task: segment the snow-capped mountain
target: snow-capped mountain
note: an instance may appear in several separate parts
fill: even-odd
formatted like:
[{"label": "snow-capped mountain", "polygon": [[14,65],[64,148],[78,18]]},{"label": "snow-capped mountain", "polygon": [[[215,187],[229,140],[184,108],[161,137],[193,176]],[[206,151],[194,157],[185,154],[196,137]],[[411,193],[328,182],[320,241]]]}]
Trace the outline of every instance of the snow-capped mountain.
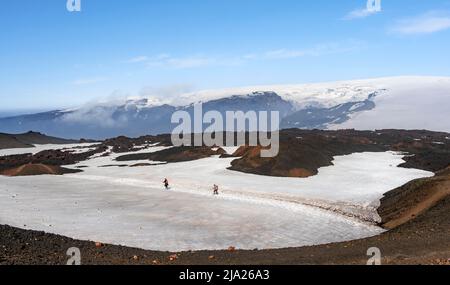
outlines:
[{"label": "snow-capped mountain", "polygon": [[244,87],[231,89],[203,91],[183,94],[171,102],[164,104],[154,98],[142,98],[128,99],[121,102],[110,102],[87,105],[76,109],[55,111],[0,119],[0,132],[17,133],[32,130],[55,136],[70,138],[103,138],[121,135],[136,136],[147,134],[170,133],[175,125],[171,124],[171,116],[175,110],[185,110],[192,114],[194,103],[203,102],[203,112],[215,110],[223,114],[227,111],[259,111],[263,110],[280,112],[282,128],[304,128],[336,129],[345,128],[368,129],[399,128],[404,129],[424,129],[450,132],[450,77],[393,77],[386,78],[314,84]]}]

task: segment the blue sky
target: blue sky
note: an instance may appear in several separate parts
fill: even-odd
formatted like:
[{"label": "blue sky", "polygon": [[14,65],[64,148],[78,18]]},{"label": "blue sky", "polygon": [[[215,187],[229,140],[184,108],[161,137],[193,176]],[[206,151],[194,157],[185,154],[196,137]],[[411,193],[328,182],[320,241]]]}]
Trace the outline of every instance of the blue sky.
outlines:
[{"label": "blue sky", "polygon": [[215,88],[256,85],[315,82],[402,75],[425,75],[450,76],[450,0],[381,0],[381,11],[366,10],[367,0],[188,0],[81,0],[81,12],[69,12],[66,8],[66,0],[3,0],[0,4],[0,111],[62,108],[76,106],[99,98],[149,95],[172,96],[178,92]]}]

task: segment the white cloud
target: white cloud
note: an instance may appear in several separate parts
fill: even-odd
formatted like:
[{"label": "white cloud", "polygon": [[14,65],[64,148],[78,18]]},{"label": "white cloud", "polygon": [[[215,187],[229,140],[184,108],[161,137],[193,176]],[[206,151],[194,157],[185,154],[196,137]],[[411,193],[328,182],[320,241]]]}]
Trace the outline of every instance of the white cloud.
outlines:
[{"label": "white cloud", "polygon": [[183,94],[191,93],[194,89],[193,85],[189,84],[175,84],[159,87],[153,87],[149,86],[145,87],[140,91],[139,98],[144,98],[153,100],[157,100],[158,104],[156,105],[167,104],[171,104],[179,98]]},{"label": "white cloud", "polygon": [[365,44],[363,42],[352,40],[344,42],[340,42],[320,44],[308,49],[301,49],[297,50],[293,49],[282,49],[270,51],[265,53],[264,57],[268,59],[288,59],[304,57],[309,56],[320,56],[332,54],[343,53],[352,51],[357,50],[363,48]]},{"label": "white cloud", "polygon": [[61,117],[61,120],[68,123],[72,123],[98,126],[106,128],[109,128],[117,126],[124,126],[127,122],[127,118],[122,116],[118,117],[114,116],[115,111],[117,106],[124,104],[126,95],[118,91],[114,91],[111,95],[106,98],[92,101],[86,103],[79,108],[75,109]]},{"label": "white cloud", "polygon": [[302,57],[306,55],[306,52],[302,50],[296,50],[282,49],[278,49],[280,50],[275,50],[269,51],[265,53],[265,57],[269,58],[270,59],[282,59],[295,58]]},{"label": "white cloud", "polygon": [[150,59],[146,56],[137,56],[139,57],[135,57],[130,59],[125,62],[129,63],[136,63],[148,61]]},{"label": "white cloud", "polygon": [[357,9],[348,13],[344,18],[344,20],[349,20],[365,18],[369,16],[373,15],[380,12],[380,11],[365,9]]},{"label": "white cloud", "polygon": [[163,53],[158,55],[150,57],[146,56],[141,56],[130,59],[125,62],[132,63],[143,63],[149,67],[161,67],[179,69],[186,69],[203,67],[210,66],[234,66],[243,62],[238,58],[231,58],[216,56],[191,55],[176,57],[166,53]]},{"label": "white cloud", "polygon": [[360,9],[356,9],[348,13],[343,19],[345,20],[349,20],[365,18],[370,16],[381,12],[382,10],[381,4],[381,0],[367,0],[367,4],[365,8]]},{"label": "white cloud", "polygon": [[72,82],[73,85],[86,85],[93,84],[101,82],[108,81],[108,78],[104,77],[96,77],[94,78],[90,78],[78,79]]},{"label": "white cloud", "polygon": [[258,54],[254,53],[248,53],[250,54],[246,54],[243,56],[242,57],[243,60],[253,60],[258,58]]},{"label": "white cloud", "polygon": [[129,122],[127,115],[117,113],[118,106],[132,106],[137,100],[146,99],[145,107],[160,106],[164,104],[177,104],[181,95],[193,91],[193,86],[189,84],[174,84],[160,87],[143,87],[137,96],[130,96],[128,93],[124,93],[118,90],[115,91],[107,97],[91,101],[76,109],[72,109],[71,112],[65,114],[61,118],[61,120],[68,123],[83,124],[89,126],[96,126],[104,128],[126,127]]},{"label": "white cloud", "polygon": [[174,57],[169,57],[162,59],[151,61],[149,61],[149,66],[167,66],[173,68],[179,69],[194,68],[207,66],[214,65],[218,64],[217,59],[203,56],[189,56],[187,57],[182,57],[178,58]]},{"label": "white cloud", "polygon": [[435,12],[429,12],[425,14],[416,17],[404,19],[399,20],[390,30],[393,33],[404,35],[424,34],[428,34],[438,32],[445,30],[450,29],[450,15],[447,13],[433,11]]},{"label": "white cloud", "polygon": [[151,68],[158,67],[164,68],[185,69],[218,66],[238,66],[250,62],[268,60],[276,60],[291,59],[312,56],[319,56],[331,54],[343,53],[360,49],[365,45],[363,42],[352,40],[347,41],[321,44],[309,48],[301,49],[290,49],[284,48],[257,53],[249,53],[241,55],[231,56],[215,56],[191,55],[176,57],[166,53],[157,55],[152,57],[142,56],[134,58],[134,60],[129,60],[126,62],[142,63]]}]

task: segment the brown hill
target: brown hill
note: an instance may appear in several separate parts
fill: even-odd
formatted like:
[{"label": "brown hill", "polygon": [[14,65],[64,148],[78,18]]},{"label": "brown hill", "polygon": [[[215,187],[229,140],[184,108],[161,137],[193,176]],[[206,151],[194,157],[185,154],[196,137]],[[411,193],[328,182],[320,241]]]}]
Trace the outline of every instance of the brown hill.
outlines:
[{"label": "brown hill", "polygon": [[23,176],[46,175],[61,175],[69,173],[74,173],[81,172],[81,170],[75,170],[64,168],[59,166],[40,164],[28,164],[13,168],[5,170],[0,172],[1,175],[10,176]]},{"label": "brown hill", "polygon": [[5,134],[0,133],[0,149],[19,148],[31,148],[34,146],[33,145],[23,142],[20,141],[15,137],[13,135]]},{"label": "brown hill", "polygon": [[405,185],[400,187],[385,194],[378,211],[382,219],[381,226],[388,229],[393,229],[421,215],[444,199],[450,196],[450,167],[438,172],[434,177],[415,180],[410,182]]},{"label": "brown hill", "polygon": [[20,134],[8,134],[0,133],[0,149],[17,148],[24,148],[33,147],[34,144],[63,144],[76,143],[80,141],[63,139],[54,137],[47,136],[40,133],[33,132],[29,131],[31,132]]}]

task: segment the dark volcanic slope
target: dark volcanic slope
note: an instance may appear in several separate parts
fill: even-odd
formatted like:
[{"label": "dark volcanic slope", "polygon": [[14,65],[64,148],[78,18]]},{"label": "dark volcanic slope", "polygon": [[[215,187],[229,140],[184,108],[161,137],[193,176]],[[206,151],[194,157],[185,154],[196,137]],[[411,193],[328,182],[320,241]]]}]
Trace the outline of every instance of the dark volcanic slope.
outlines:
[{"label": "dark volcanic slope", "polygon": [[15,148],[24,148],[33,147],[34,144],[63,144],[76,143],[80,141],[70,140],[47,136],[40,133],[32,132],[22,134],[6,134],[0,133],[0,149]]},{"label": "dark volcanic slope", "polygon": [[346,155],[358,152],[369,152],[394,151],[406,152],[410,155],[405,158],[406,162],[401,167],[416,168],[435,172],[450,165],[450,145],[449,134],[423,131],[382,130],[374,132],[349,130],[335,131],[305,131],[294,129],[281,131],[280,136],[280,152],[275,158],[260,158],[260,147],[246,147],[236,151],[235,156],[243,156],[233,161],[230,169],[250,173],[274,176],[305,177],[317,174],[319,168],[332,165],[333,156]]},{"label": "dark volcanic slope", "polygon": [[382,219],[381,225],[385,228],[392,229],[409,221],[422,214],[434,206],[443,199],[448,196],[450,196],[450,167],[438,172],[434,177],[414,180],[401,187],[393,190],[385,194],[378,211]]},{"label": "dark volcanic slope", "polygon": [[116,153],[131,152],[139,149],[135,147],[150,143],[158,143],[159,146],[172,146],[171,139],[171,135],[159,135],[157,136],[143,136],[136,138],[131,138],[123,136],[120,136],[116,138],[107,139],[102,143],[106,146],[109,146],[113,148],[112,151]]},{"label": "dark volcanic slope", "polygon": [[[145,136],[136,138],[120,137],[109,139],[103,142],[85,146],[79,148],[86,148],[86,152],[74,152],[65,149],[57,150],[45,150],[35,154],[24,154],[4,156],[0,156],[0,173],[6,170],[14,172],[16,168],[29,164],[41,164],[47,167],[69,165],[90,159],[93,155],[105,152],[104,156],[110,154],[106,152],[110,146],[115,153],[129,152],[141,150],[143,146],[147,147],[151,144],[157,144],[161,146],[166,146],[171,145],[170,139],[170,135],[160,135],[158,136]],[[9,141],[14,140],[16,147],[26,147],[23,142],[36,143],[50,143],[54,144],[73,143],[76,141],[58,139],[45,136],[41,134],[31,133],[16,136],[10,135],[5,135],[5,146],[12,147],[12,145]],[[67,171],[56,171],[59,173],[67,173]],[[79,142],[93,142],[83,140]],[[6,144],[6,138],[8,139],[8,144]]]},{"label": "dark volcanic slope", "polygon": [[370,151],[374,152],[387,150],[384,146],[376,144],[361,135],[353,137],[349,136],[339,136],[339,133],[334,134],[323,132],[295,132],[295,134],[287,133],[282,132],[280,139],[280,150],[278,155],[273,158],[262,158],[260,155],[261,148],[257,147],[253,147],[241,148],[235,155],[243,157],[233,161],[230,169],[250,173],[274,176],[305,177],[318,174],[319,167],[330,166],[335,156],[349,154],[356,152]]},{"label": "dark volcanic slope", "polygon": [[0,149],[19,148],[29,148],[34,147],[30,144],[28,144],[24,142],[19,141],[18,139],[11,135],[5,134],[0,133]]},{"label": "dark volcanic slope", "polygon": [[54,166],[69,165],[77,163],[83,161],[96,154],[101,153],[107,150],[107,147],[103,145],[99,145],[93,150],[88,151],[81,153],[77,153],[67,152],[59,150],[48,150],[42,151],[36,154],[21,154],[17,155],[5,156],[0,157],[0,171],[12,169],[28,164],[44,164],[50,166]]},{"label": "dark volcanic slope", "polygon": [[170,163],[173,162],[179,162],[196,160],[212,156],[213,155],[219,155],[223,154],[223,150],[219,149],[216,152],[209,147],[175,147],[152,153],[129,154],[129,155],[120,156],[115,160],[120,161],[147,160],[166,162]]}]

